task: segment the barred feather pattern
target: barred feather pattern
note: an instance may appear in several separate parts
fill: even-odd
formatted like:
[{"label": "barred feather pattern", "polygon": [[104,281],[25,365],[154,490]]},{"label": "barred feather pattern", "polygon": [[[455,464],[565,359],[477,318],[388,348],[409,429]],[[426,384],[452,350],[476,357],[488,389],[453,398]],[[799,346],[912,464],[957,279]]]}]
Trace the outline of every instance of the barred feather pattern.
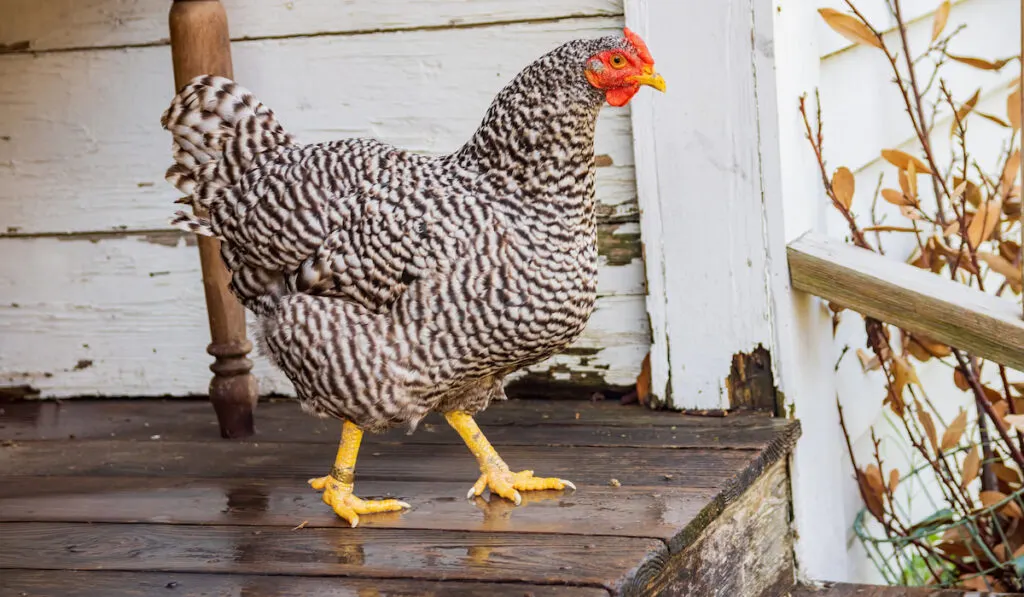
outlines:
[{"label": "barred feather pattern", "polygon": [[459,151],[438,157],[415,154],[372,139],[349,139],[310,145],[298,145],[266,106],[234,81],[216,77],[198,77],[179,92],[161,122],[173,134],[175,162],[166,177],[201,215],[179,212],[173,221],[180,228],[222,239],[222,255],[232,275],[231,289],[258,317],[259,346],[292,381],[305,410],[348,420],[370,431],[415,424],[431,410],[476,412],[503,395],[504,378],[511,372],[546,359],[571,343],[582,333],[595,303],[597,266],[593,147],[595,124],[605,96],[584,78],[585,60],[604,49],[635,50],[625,38],[609,37],[565,43],[528,66],[497,95],[471,139]]}]

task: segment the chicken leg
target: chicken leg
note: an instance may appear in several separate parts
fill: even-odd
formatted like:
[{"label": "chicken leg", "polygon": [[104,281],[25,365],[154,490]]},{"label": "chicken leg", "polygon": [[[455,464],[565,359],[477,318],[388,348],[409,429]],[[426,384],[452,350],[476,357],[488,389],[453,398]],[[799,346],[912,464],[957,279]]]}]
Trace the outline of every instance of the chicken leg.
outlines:
[{"label": "chicken leg", "polygon": [[353,495],[354,477],[354,469],[363,433],[359,427],[348,421],[344,421],[342,429],[342,438],[333,468],[328,476],[308,480],[313,489],[323,491],[322,500],[331,507],[337,515],[350,523],[351,527],[357,527],[359,520],[359,514],[363,514],[395,511],[411,507],[408,503],[394,499],[376,500],[363,500]]},{"label": "chicken leg", "polygon": [[575,490],[575,484],[563,479],[534,477],[531,469],[513,473],[486,438],[474,420],[468,413],[461,411],[454,411],[445,414],[446,420],[460,435],[478,461],[482,475],[469,491],[466,498],[480,496],[485,488],[489,488],[491,492],[514,502],[517,506],[521,504],[521,497],[519,491],[554,489],[560,490],[568,487]]}]

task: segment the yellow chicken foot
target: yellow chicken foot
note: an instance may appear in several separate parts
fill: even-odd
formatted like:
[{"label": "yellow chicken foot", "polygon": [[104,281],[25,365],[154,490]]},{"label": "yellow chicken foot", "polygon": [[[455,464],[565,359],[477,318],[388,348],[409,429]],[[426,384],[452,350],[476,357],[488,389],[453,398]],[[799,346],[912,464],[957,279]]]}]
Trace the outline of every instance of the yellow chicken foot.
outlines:
[{"label": "yellow chicken foot", "polygon": [[395,511],[410,507],[410,505],[402,501],[392,499],[378,500],[363,500],[353,495],[354,469],[363,433],[359,427],[348,421],[344,421],[342,429],[342,438],[333,468],[328,476],[311,479],[307,482],[316,490],[323,491],[322,499],[326,504],[330,505],[337,515],[350,523],[351,527],[357,527],[359,520],[359,515],[364,514]]},{"label": "yellow chicken foot", "polygon": [[568,487],[575,490],[575,484],[563,479],[534,477],[532,470],[526,470],[515,473],[511,472],[508,466],[498,454],[469,414],[461,411],[453,411],[445,415],[448,422],[460,435],[478,461],[482,474],[467,494],[467,498],[481,495],[485,488],[489,488],[492,493],[512,501],[518,506],[522,501],[519,491],[527,491],[553,489],[560,490]]}]

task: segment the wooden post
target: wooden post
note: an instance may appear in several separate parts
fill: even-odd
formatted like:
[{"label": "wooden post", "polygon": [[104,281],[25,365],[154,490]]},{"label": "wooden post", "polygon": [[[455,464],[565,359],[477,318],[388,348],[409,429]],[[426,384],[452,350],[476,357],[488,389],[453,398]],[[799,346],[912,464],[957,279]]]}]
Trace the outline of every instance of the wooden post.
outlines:
[{"label": "wooden post", "polygon": [[[206,349],[216,359],[210,368],[215,373],[209,388],[210,399],[218,417],[222,438],[243,438],[254,434],[253,410],[258,400],[258,389],[255,378],[251,373],[252,363],[246,356],[253,346],[246,336],[244,309],[227,288],[230,275],[220,257],[220,240],[199,236],[198,242],[212,343]],[[169,25],[175,85],[178,90],[196,75],[208,74],[233,77],[226,12],[219,0],[174,0],[170,10]]]}]

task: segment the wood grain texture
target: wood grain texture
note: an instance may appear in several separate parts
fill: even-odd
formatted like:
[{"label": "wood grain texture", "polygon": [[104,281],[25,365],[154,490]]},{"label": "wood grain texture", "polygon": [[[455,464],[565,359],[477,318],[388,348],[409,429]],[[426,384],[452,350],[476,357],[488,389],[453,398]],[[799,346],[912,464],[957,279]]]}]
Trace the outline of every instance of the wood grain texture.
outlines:
[{"label": "wood grain texture", "polygon": [[[204,478],[237,477],[292,479],[301,487],[309,478],[326,474],[338,447],[327,444],[220,442],[198,444],[193,442],[95,440],[91,441],[17,443],[0,449],[0,474],[11,476],[47,476],[166,477],[199,476]],[[617,448],[495,446],[511,468],[535,470],[537,475],[565,478],[578,484],[607,485],[613,477],[624,486],[682,487],[722,489],[757,460],[759,452],[719,450],[675,450],[630,448],[628,454]],[[381,443],[360,451],[355,480],[426,481],[440,479],[464,483],[467,488],[479,477],[479,468],[466,446],[438,445],[427,448]],[[464,497],[465,491],[458,491],[452,497]]]},{"label": "wood grain texture", "polygon": [[[589,402],[512,401],[495,405],[480,417],[486,432],[523,430],[558,446],[497,446],[509,464],[578,480],[577,491],[527,493],[519,508],[502,499],[464,499],[478,468],[464,446],[450,443],[416,444],[410,436],[372,437],[364,444],[357,467],[356,493],[367,498],[395,496],[413,503],[407,512],[363,516],[357,530],[346,527],[304,482],[329,462],[335,445],[301,437],[302,424],[315,421],[291,404],[267,403],[262,421],[278,427],[280,441],[226,442],[199,433],[187,441],[167,441],[164,437],[187,436],[173,416],[177,407],[185,424],[199,426],[202,401],[130,401],[0,404],[0,584],[0,596],[15,590],[32,595],[75,595],[84,582],[95,590],[119,582],[111,596],[141,594],[156,586],[183,594],[227,595],[238,586],[253,595],[272,594],[282,584],[311,595],[328,586],[344,595],[460,595],[489,583],[483,594],[504,594],[508,584],[523,589],[520,595],[573,594],[567,587],[594,589],[615,595],[649,595],[684,579],[693,588],[713,569],[699,565],[705,553],[715,553],[705,536],[729,536],[776,511],[773,499],[758,488],[781,471],[800,426],[780,421],[766,437],[764,414],[711,418]],[[632,432],[692,432],[718,432],[725,440],[705,447],[728,447],[746,431],[761,441],[727,449],[601,447],[573,448],[563,444]],[[722,584],[730,588],[768,587],[766,559],[788,549],[785,536],[763,551],[741,549],[742,581]],[[764,506],[755,513],[733,514],[739,505],[756,501]],[[567,590],[553,593],[532,592],[533,586]],[[267,581],[250,583],[253,574]],[[707,582],[724,583],[712,575]]]},{"label": "wood grain texture", "polygon": [[[764,449],[775,439],[789,435],[800,426],[797,422],[755,414],[738,413],[727,417],[706,417],[651,411],[635,406],[622,406],[615,402],[577,403],[565,401],[514,400],[493,405],[475,418],[494,445],[657,447],[671,448]],[[148,440],[157,432],[164,441],[217,441],[216,424],[205,401],[197,400],[130,400],[33,401],[0,405],[0,440],[27,441],[73,439],[78,441],[94,439]],[[261,403],[256,437],[258,441],[337,444],[340,426],[336,421],[306,415],[292,402]],[[446,444],[461,445],[463,441],[438,414],[430,414],[410,436],[405,429],[395,429],[383,434],[364,436],[364,443]]]},{"label": "wood grain texture", "polygon": [[[165,47],[148,47],[114,51],[59,52],[35,56],[24,54],[0,56],[0,209],[5,233],[37,234],[165,228],[179,194],[162,178],[171,161],[170,138],[159,126],[159,116],[171,101],[171,64]],[[435,153],[454,151],[472,135],[495,94],[527,64],[569,39],[621,33],[621,17],[579,19],[440,31],[415,31],[343,37],[325,36],[245,42],[232,45],[234,72],[238,81],[274,110],[282,124],[302,142],[319,142],[348,137],[375,137],[413,151]],[[601,218],[637,219],[628,109],[605,108],[598,122],[595,151],[612,164],[597,170],[597,194]]]},{"label": "wood grain texture", "polygon": [[1024,372],[1024,321],[1014,301],[990,295],[904,263],[852,246],[840,240],[808,234],[790,244],[788,254],[794,289],[814,294],[840,305],[881,320]]},{"label": "wood grain texture", "polygon": [[[253,410],[259,397],[257,382],[251,372],[252,362],[247,356],[254,346],[247,338],[245,310],[228,288],[231,276],[221,257],[221,241],[215,238],[200,235],[197,239],[207,315],[211,341],[206,351],[216,359],[211,368],[214,374],[209,386],[210,400],[217,414],[221,435],[225,438],[239,438],[251,436],[254,432]],[[174,89],[180,89],[196,76],[210,74],[229,78],[233,77],[227,15],[219,0],[190,1],[174,1],[168,14],[174,75]]]},{"label": "wood grain texture", "polygon": [[[613,586],[648,554],[665,550],[658,540],[620,537],[590,537],[585,544],[574,537],[509,533],[473,533],[353,528],[319,528],[294,530],[278,527],[74,524],[70,523],[4,523],[4,540],[0,545],[0,568],[145,571],[155,569],[167,572],[218,572],[265,574],[269,572],[299,576],[342,576],[362,578],[403,578],[433,580],[512,582]],[[46,552],[45,562],[37,556]]]},{"label": "wood grain texture", "polygon": [[[134,235],[117,238],[76,237],[70,238],[0,239],[0,294],[0,325],[5,331],[0,341],[0,386],[30,386],[45,396],[63,397],[89,395],[136,396],[207,394],[209,379],[206,345],[209,341],[199,260],[184,236],[175,232]],[[632,385],[649,344],[642,293],[643,275],[637,236],[626,224],[603,225],[598,305],[583,336],[567,351],[531,368],[529,374],[546,385],[574,384],[577,399],[612,386]],[[294,394],[290,383],[256,351],[252,352],[261,393]]]},{"label": "wood grain texture", "polygon": [[[767,120],[763,124],[759,101],[775,105],[768,92],[759,100],[758,76],[771,79],[772,26],[754,28],[754,14],[768,9],[768,0],[701,3],[699,11],[684,2],[638,1],[627,5],[626,23],[645,39],[670,89],[666,94],[634,98],[632,102],[634,146],[649,292],[648,305],[652,331],[652,402],[677,408],[720,409],[731,407],[726,383],[734,353],[753,351],[759,344],[772,349],[772,316],[769,298],[765,184],[761,153],[777,151]],[[702,48],[699,58],[683,59],[695,48]],[[772,121],[777,117],[770,108],[766,110]],[[694,86],[691,81],[715,82]]]},{"label": "wood grain texture", "polygon": [[794,567],[789,520],[789,488],[786,464],[781,462],[774,465],[735,502],[731,505],[687,548],[648,570],[641,569],[635,578],[647,580],[645,588],[652,594],[669,596],[720,595],[732,597],[775,597],[794,582]]},{"label": "wood grain texture", "polygon": [[[291,479],[116,478],[106,477],[63,478],[59,477],[9,477],[0,491],[0,522],[77,522],[129,524],[138,523],[196,525],[273,526],[292,528],[304,522],[307,528],[345,528],[349,526],[322,503],[321,496],[302,482]],[[403,512],[360,516],[360,527],[488,532],[545,533],[657,538],[667,542],[703,514],[704,508],[716,497],[716,489],[580,485],[576,492],[524,492],[522,506],[495,497],[467,500],[463,497],[472,482],[361,480],[357,472],[356,493],[363,498],[386,496],[407,501],[413,508]]]},{"label": "wood grain texture", "polygon": [[6,569],[0,575],[0,597],[151,597],[166,593],[175,597],[227,597],[239,595],[249,597],[408,597],[415,596],[474,597],[493,594],[497,597],[522,597],[529,594],[538,597],[601,597],[610,594],[605,589],[589,587],[548,586],[517,583],[434,582],[391,579],[367,579],[336,577],[325,579],[256,575],[199,574],[168,572],[121,572]]},{"label": "wood grain texture", "polygon": [[[224,0],[231,24],[232,39],[239,40],[252,38],[321,35],[424,28],[462,27],[513,21],[552,19],[585,16],[616,16],[622,14],[622,0],[519,0],[512,2],[501,0],[433,0],[410,3],[406,0],[350,0],[340,3],[333,0]],[[41,4],[30,0],[3,0],[5,18],[0,24],[0,48],[41,51],[75,48],[114,47],[167,43],[166,5],[145,0],[55,0]]]}]

